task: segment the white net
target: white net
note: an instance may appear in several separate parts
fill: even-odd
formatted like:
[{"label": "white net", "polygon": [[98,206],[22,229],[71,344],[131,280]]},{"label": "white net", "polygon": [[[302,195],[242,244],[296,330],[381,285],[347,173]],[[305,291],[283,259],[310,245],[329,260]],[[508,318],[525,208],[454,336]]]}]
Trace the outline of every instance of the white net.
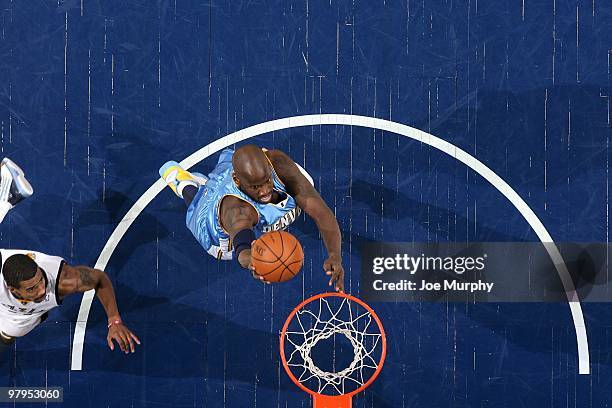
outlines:
[{"label": "white net", "polygon": [[[384,341],[381,328],[367,309],[345,297],[332,296],[320,298],[303,306],[295,315],[285,333],[285,347],[286,364],[298,381],[311,390],[323,395],[341,395],[349,393],[365,384],[378,368],[383,352],[382,341]],[[325,361],[326,365],[336,366],[336,360],[345,362],[350,361],[344,368],[329,370],[321,369],[315,362],[321,360],[313,358],[313,351],[318,347],[332,348],[328,355],[333,361]],[[352,351],[352,359],[345,357]],[[337,354],[344,353],[343,358]]]}]

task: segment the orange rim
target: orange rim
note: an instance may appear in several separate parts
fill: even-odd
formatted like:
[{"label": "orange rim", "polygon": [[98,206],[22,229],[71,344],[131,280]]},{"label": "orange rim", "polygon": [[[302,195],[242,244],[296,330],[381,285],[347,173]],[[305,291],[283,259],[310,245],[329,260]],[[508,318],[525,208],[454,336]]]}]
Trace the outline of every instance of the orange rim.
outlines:
[{"label": "orange rim", "polygon": [[[285,371],[291,379],[299,388],[315,397],[321,395],[332,398],[335,397],[351,397],[367,388],[378,376],[383,367],[386,355],[386,336],[383,325],[377,315],[370,306],[361,300],[351,295],[340,292],[328,292],[313,296],[305,300],[293,309],[287,318],[280,334],[280,350],[281,358]],[[307,304],[326,297],[338,297],[345,298],[358,304],[369,312],[374,319],[382,336],[382,351],[380,360],[377,368],[371,377],[362,385],[358,388],[346,394],[335,396],[328,396],[311,390],[302,384],[294,375],[289,368],[287,364],[284,347],[285,343],[285,335],[289,325],[296,313]]]}]

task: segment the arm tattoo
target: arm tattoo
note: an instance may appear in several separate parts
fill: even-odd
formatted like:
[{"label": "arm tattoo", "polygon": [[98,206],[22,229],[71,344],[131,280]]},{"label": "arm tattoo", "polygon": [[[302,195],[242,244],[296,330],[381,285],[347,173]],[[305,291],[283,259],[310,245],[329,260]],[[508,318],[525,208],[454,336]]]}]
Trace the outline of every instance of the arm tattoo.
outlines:
[{"label": "arm tattoo", "polygon": [[90,287],[94,288],[95,280],[92,278],[91,273],[91,268],[86,267],[82,266],[79,266],[75,268],[79,271],[79,276],[81,283],[82,286]]},{"label": "arm tattoo", "polygon": [[238,205],[234,207],[229,211],[227,212],[224,220],[229,226],[238,221],[242,221],[250,219],[250,208],[246,205]]},{"label": "arm tattoo", "polygon": [[248,218],[250,214],[249,213],[249,208],[243,205],[242,205],[238,207],[238,214],[240,217],[241,218]]}]

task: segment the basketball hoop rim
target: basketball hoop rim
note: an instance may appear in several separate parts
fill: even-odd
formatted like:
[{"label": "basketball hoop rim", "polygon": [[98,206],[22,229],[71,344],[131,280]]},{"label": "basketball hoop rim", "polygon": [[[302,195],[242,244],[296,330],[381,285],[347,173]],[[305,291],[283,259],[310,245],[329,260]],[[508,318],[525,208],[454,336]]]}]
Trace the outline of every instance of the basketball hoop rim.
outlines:
[{"label": "basketball hoop rim", "polygon": [[381,339],[382,351],[380,360],[378,366],[372,376],[360,387],[348,393],[337,396],[349,398],[361,392],[371,385],[381,372],[386,356],[386,336],[383,325],[378,316],[371,307],[361,300],[354,296],[341,292],[328,292],[315,295],[303,301],[293,309],[287,318],[280,334],[280,351],[282,364],[286,372],[293,382],[301,389],[315,398],[319,396],[323,396],[330,397],[311,390],[302,384],[294,375],[289,368],[287,364],[284,347],[285,343],[285,335],[289,325],[299,310],[307,304],[322,298],[331,297],[338,297],[345,298],[351,301],[355,302],[368,311],[376,323],[381,333]]}]

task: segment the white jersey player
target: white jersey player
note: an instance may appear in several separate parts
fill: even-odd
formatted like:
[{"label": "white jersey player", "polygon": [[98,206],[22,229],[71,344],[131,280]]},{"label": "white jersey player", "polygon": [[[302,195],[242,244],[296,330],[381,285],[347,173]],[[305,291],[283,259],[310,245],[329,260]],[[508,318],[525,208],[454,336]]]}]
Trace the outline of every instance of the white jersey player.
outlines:
[{"label": "white jersey player", "polygon": [[28,333],[46,318],[47,312],[62,303],[57,294],[57,279],[64,262],[62,258],[29,251],[11,250],[0,249],[0,257],[3,263],[13,255],[20,254],[27,256],[38,265],[41,272],[34,285],[29,285],[27,279],[24,290],[37,296],[33,299],[25,299],[13,292],[18,292],[9,285],[4,278],[0,283],[0,330],[4,336],[21,337]]},{"label": "white jersey player", "polygon": [[114,340],[125,353],[135,351],[135,343],[140,344],[139,339],[123,324],[118,309],[112,284],[108,276],[102,271],[85,266],[71,266],[61,258],[33,251],[0,249],[0,277],[0,352],[12,344],[16,337],[24,336],[46,319],[48,311],[60,305],[65,296],[94,289],[108,316],[108,330],[107,341],[109,348],[114,350]]}]

